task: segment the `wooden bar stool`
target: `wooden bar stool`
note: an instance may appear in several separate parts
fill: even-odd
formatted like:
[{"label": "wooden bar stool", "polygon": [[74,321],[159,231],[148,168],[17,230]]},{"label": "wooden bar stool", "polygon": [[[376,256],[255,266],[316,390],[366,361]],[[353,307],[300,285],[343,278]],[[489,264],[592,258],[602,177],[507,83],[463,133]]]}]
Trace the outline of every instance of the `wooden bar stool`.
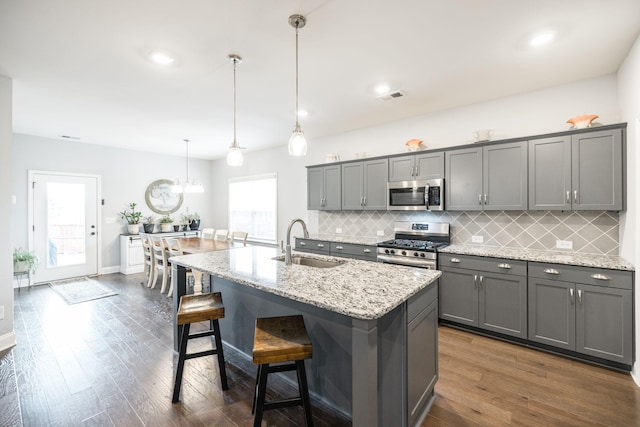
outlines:
[{"label": "wooden bar stool", "polygon": [[[256,322],[253,352],[253,364],[259,364],[252,410],[255,414],[254,427],[260,427],[264,410],[274,409],[286,407],[302,406],[305,412],[306,426],[313,426],[309,394],[304,360],[312,357],[312,344],[307,333],[302,315],[279,317],[257,318]],[[294,398],[266,402],[266,393],[267,377],[270,373],[290,371],[296,369],[298,382],[299,396]],[[294,363],[272,366],[268,366],[272,363],[290,362]]]},{"label": "wooden bar stool", "polygon": [[[204,356],[217,355],[218,362],[220,373],[222,390],[228,390],[227,378],[224,361],[224,356],[218,319],[224,318],[224,307],[220,292],[194,295],[185,295],[181,297],[176,321],[178,325],[182,325],[180,346],[178,363],[176,371],[172,402],[174,403],[179,401],[184,364],[185,360]],[[187,352],[187,344],[189,339],[205,337],[214,335],[215,341],[215,349],[189,354]],[[203,332],[189,335],[191,323],[201,322],[210,320],[210,330]]]}]

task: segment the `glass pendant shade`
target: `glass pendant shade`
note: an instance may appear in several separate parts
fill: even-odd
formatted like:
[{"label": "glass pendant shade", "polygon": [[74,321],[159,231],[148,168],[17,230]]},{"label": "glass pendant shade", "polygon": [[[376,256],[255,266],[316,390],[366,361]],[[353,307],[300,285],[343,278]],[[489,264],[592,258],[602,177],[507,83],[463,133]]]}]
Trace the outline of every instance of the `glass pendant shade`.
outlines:
[{"label": "glass pendant shade", "polygon": [[175,179],[177,180],[174,180],[174,183],[171,187],[171,192],[174,193],[183,193],[183,188],[181,184],[179,179]]},{"label": "glass pendant shade", "polygon": [[186,153],[185,157],[186,169],[186,177],[183,184],[181,184],[180,179],[175,179],[173,184],[170,188],[172,193],[200,193],[204,192],[204,188],[202,184],[196,183],[195,179],[189,179],[189,164],[188,145],[189,141],[188,139],[184,139],[186,146]]},{"label": "glass pendant shade", "polygon": [[297,124],[289,140],[288,149],[289,155],[294,156],[305,156],[307,153],[307,144],[306,139],[303,132]]},{"label": "glass pendant shade", "polygon": [[195,180],[190,181],[192,182],[187,182],[184,187],[184,192],[187,193],[200,193],[204,192],[204,190],[203,185],[195,182]]},{"label": "glass pendant shade", "polygon": [[227,155],[226,161],[228,166],[242,166],[243,164],[243,156],[240,147],[232,145]]}]

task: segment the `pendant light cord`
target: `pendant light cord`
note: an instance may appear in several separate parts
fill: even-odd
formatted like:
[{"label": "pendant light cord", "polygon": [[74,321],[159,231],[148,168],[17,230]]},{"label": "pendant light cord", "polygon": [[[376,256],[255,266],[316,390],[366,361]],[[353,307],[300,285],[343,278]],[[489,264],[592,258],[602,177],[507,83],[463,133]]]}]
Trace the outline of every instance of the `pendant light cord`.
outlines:
[{"label": "pendant light cord", "polygon": [[237,148],[236,131],[236,107],[237,103],[236,92],[236,69],[237,59],[233,58],[233,92],[234,98],[233,127],[233,131],[234,129],[233,138],[233,146]]},{"label": "pendant light cord", "polygon": [[188,175],[189,162],[188,161],[188,145],[189,141],[188,139],[184,139],[184,140],[186,144],[186,183],[184,184],[188,184],[189,180]]},{"label": "pendant light cord", "polygon": [[299,108],[298,103],[299,94],[298,75],[298,61],[299,63],[298,56],[298,29],[299,23],[296,23],[295,31],[296,35],[296,58],[295,56],[296,62],[296,98],[295,109],[296,125],[296,129],[299,129],[299,116],[298,112]]}]

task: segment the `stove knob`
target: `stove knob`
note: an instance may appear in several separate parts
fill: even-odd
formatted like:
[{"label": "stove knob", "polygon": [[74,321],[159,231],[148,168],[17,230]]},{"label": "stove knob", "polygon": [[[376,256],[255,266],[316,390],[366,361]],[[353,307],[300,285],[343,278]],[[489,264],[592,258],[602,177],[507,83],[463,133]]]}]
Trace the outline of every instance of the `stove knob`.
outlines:
[{"label": "stove knob", "polygon": [[405,255],[407,254],[406,251],[401,251],[403,252],[400,254]]},{"label": "stove knob", "polygon": [[421,253],[420,256],[424,258],[425,257],[425,253]]},{"label": "stove knob", "polygon": [[414,257],[418,257],[419,256],[418,252],[414,252],[413,255]]},{"label": "stove knob", "polygon": [[391,254],[395,254],[395,250],[392,249],[388,252]]},{"label": "stove knob", "polygon": [[385,249],[384,253],[385,251],[385,254],[389,254],[390,253],[389,249]]}]

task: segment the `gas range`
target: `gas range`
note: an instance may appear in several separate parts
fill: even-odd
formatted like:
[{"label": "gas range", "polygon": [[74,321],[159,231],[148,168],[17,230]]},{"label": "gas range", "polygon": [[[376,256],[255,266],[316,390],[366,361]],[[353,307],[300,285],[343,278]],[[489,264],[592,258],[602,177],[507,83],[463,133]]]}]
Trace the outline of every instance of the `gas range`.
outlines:
[{"label": "gas range", "polygon": [[436,269],[437,265],[437,249],[448,245],[450,241],[450,228],[448,223],[426,223],[396,222],[394,225],[395,239],[377,243],[377,258],[378,262],[391,263],[432,269]]}]

